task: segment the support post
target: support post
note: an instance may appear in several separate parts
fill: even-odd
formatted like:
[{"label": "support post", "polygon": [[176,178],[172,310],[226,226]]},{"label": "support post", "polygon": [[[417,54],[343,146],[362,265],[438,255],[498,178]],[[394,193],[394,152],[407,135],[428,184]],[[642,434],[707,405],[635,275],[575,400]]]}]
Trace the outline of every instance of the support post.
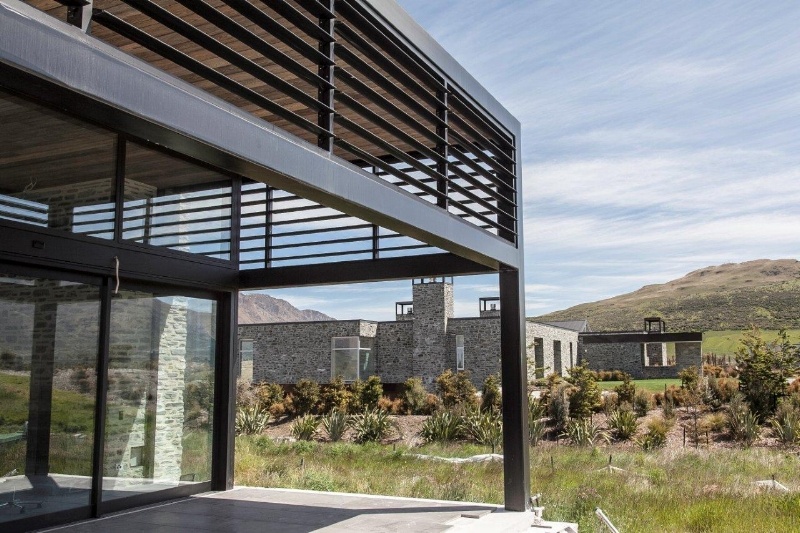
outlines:
[{"label": "support post", "polygon": [[216,360],[213,433],[212,458],[212,473],[211,486],[212,490],[231,490],[234,485],[234,460],[236,397],[236,382],[238,374],[237,323],[238,291],[223,293],[219,300],[218,321],[217,355]]},{"label": "support post", "polygon": [[58,0],[63,4],[67,6],[67,22],[70,24],[79,28],[85,33],[89,33],[89,25],[91,21],[93,0]]},{"label": "support post", "polygon": [[525,344],[524,283],[519,270],[504,267],[500,270],[499,279],[501,330],[501,358],[503,422],[504,478],[504,494],[505,508],[510,511],[527,511],[530,507],[530,478],[526,357]]}]

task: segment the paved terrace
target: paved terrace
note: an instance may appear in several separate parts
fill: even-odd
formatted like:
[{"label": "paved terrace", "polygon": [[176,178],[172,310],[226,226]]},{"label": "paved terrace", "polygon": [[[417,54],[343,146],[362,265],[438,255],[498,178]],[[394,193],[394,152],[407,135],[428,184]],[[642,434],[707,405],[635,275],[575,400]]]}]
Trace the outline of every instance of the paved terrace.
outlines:
[{"label": "paved terrace", "polygon": [[42,532],[75,533],[183,533],[218,532],[233,533],[256,532],[260,533],[361,532],[380,533],[384,532],[423,533],[429,532],[468,533],[557,532],[572,533],[578,531],[575,525],[550,523],[546,526],[533,526],[534,514],[507,512],[497,505],[296,490],[239,487],[231,491],[208,493],[70,525],[47,529]]}]

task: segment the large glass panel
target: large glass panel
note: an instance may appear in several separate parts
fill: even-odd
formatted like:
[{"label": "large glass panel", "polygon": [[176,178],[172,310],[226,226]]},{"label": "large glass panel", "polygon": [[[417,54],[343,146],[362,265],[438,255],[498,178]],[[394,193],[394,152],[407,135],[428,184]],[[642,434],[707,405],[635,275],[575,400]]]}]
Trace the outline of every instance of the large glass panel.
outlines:
[{"label": "large glass panel", "polygon": [[98,286],[0,273],[0,523],[41,513],[50,513],[90,505],[97,358],[100,311]]},{"label": "large glass panel", "polygon": [[110,239],[114,237],[114,209],[115,135],[0,91],[0,204],[0,219],[7,220]]},{"label": "large glass panel", "polygon": [[216,172],[172,156],[131,143],[127,142],[124,193],[123,238],[134,241],[222,259],[230,259],[231,239],[231,180]]},{"label": "large glass panel", "polygon": [[104,467],[103,500],[108,500],[209,480],[211,473],[211,450],[216,329],[216,303],[212,300],[186,297],[173,294],[121,290],[112,300],[112,310]]}]

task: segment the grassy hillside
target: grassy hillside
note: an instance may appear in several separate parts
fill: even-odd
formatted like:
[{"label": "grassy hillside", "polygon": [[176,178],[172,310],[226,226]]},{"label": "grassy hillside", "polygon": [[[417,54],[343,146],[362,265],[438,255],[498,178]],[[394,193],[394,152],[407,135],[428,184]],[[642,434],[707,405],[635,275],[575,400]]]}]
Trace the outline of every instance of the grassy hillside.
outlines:
[{"label": "grassy hillside", "polygon": [[587,318],[593,331],[640,330],[643,326],[643,318],[647,316],[659,316],[665,319],[669,331],[714,331],[745,330],[754,325],[764,330],[800,329],[800,261],[787,260],[761,260],[707,267],[690,273],[679,279],[662,284],[645,286],[634,292],[600,301],[578,305],[565,310],[539,316],[534,320],[573,320]]}]

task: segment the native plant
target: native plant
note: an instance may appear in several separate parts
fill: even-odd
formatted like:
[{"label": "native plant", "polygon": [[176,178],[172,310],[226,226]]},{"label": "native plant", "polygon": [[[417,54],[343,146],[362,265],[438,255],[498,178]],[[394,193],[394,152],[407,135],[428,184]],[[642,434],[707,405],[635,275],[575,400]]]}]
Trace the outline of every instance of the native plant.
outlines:
[{"label": "native plant", "polygon": [[318,417],[308,414],[298,418],[292,423],[291,430],[292,436],[299,440],[308,441],[312,440],[317,431],[320,422]]},{"label": "native plant", "polygon": [[270,412],[257,405],[251,405],[249,406],[242,406],[237,409],[235,421],[235,430],[237,435],[250,435],[263,433],[270,421]]},{"label": "native plant", "polygon": [[546,406],[542,400],[531,395],[528,400],[529,404],[528,414],[529,436],[531,445],[536,446],[544,436],[547,430],[546,419]]},{"label": "native plant", "polygon": [[633,404],[636,391],[636,387],[632,380],[632,376],[627,373],[623,373],[623,383],[622,383],[614,388],[614,392],[616,392],[619,405],[623,403]]},{"label": "native plant", "polygon": [[567,381],[571,383],[574,388],[569,397],[569,414],[574,418],[578,418],[583,419],[591,416],[594,411],[600,408],[601,404],[601,394],[596,382],[596,375],[584,363],[573,367],[569,370],[570,376]]},{"label": "native plant", "polygon": [[788,402],[782,402],[779,406],[775,415],[771,422],[772,430],[773,435],[784,445],[790,445],[800,443],[800,411]]},{"label": "native plant", "polygon": [[743,395],[737,394],[732,399],[727,409],[728,421],[728,428],[733,439],[742,442],[748,447],[756,441],[760,433],[760,429],[758,415],[752,411],[746,402]]},{"label": "native plant", "polygon": [[353,429],[356,443],[376,442],[382,440],[389,432],[391,425],[391,420],[387,412],[377,408],[368,408],[361,413],[351,417],[351,426]]},{"label": "native plant", "polygon": [[349,418],[345,411],[338,409],[333,409],[328,414],[321,416],[321,424],[323,428],[332,442],[337,442],[341,440],[349,425]]},{"label": "native plant", "polygon": [[315,412],[320,401],[320,389],[319,385],[316,381],[305,379],[301,379],[296,384],[292,395],[293,399],[292,404],[295,415],[300,416],[311,414]]},{"label": "native plant", "polygon": [[568,421],[561,437],[567,438],[572,444],[583,447],[593,446],[600,443],[607,443],[609,440],[609,435],[598,426],[592,423],[591,418],[584,418],[582,419],[572,419]]},{"label": "native plant", "polygon": [[637,415],[629,409],[620,408],[612,413],[608,420],[609,427],[617,438],[620,440],[628,440],[636,434],[638,427]]},{"label": "native plant", "polygon": [[443,403],[444,407],[448,409],[457,406],[472,407],[477,405],[477,391],[470,379],[470,374],[467,370],[454,373],[449,369],[438,376],[435,381],[437,391]]},{"label": "native plant", "polygon": [[492,410],[483,412],[476,410],[470,410],[464,417],[463,422],[466,434],[470,436],[479,444],[487,446],[491,446],[493,450],[502,443],[503,438],[502,423],[502,418],[499,412]]},{"label": "native plant", "polygon": [[405,404],[406,409],[410,414],[415,415],[425,414],[427,405],[426,398],[428,394],[424,387],[420,378],[413,377],[406,380],[404,384],[403,400]]},{"label": "native plant", "polygon": [[645,451],[653,450],[664,446],[667,441],[667,435],[670,426],[666,419],[662,418],[657,418],[652,420],[648,423],[647,430],[644,434],[634,441]]},{"label": "native plant", "polygon": [[636,392],[634,397],[633,408],[635,413],[637,417],[642,417],[646,416],[649,410],[652,406],[652,394],[645,390],[640,390]]},{"label": "native plant", "polygon": [[765,341],[756,327],[752,331],[746,332],[736,353],[736,359],[739,372],[739,387],[750,407],[757,416],[763,418],[769,417],[774,413],[781,398],[787,395],[788,386],[787,381],[797,370],[800,359],[797,348],[791,344],[785,330],[781,330],[773,343]]},{"label": "native plant", "polygon": [[448,442],[456,440],[462,436],[463,428],[463,421],[461,417],[450,411],[440,411],[429,417],[424,423],[420,431],[420,435],[426,443],[435,442]]},{"label": "native plant", "polygon": [[482,389],[480,410],[483,412],[492,411],[500,411],[502,406],[501,397],[500,382],[499,377],[495,374],[490,374],[484,381]]}]

